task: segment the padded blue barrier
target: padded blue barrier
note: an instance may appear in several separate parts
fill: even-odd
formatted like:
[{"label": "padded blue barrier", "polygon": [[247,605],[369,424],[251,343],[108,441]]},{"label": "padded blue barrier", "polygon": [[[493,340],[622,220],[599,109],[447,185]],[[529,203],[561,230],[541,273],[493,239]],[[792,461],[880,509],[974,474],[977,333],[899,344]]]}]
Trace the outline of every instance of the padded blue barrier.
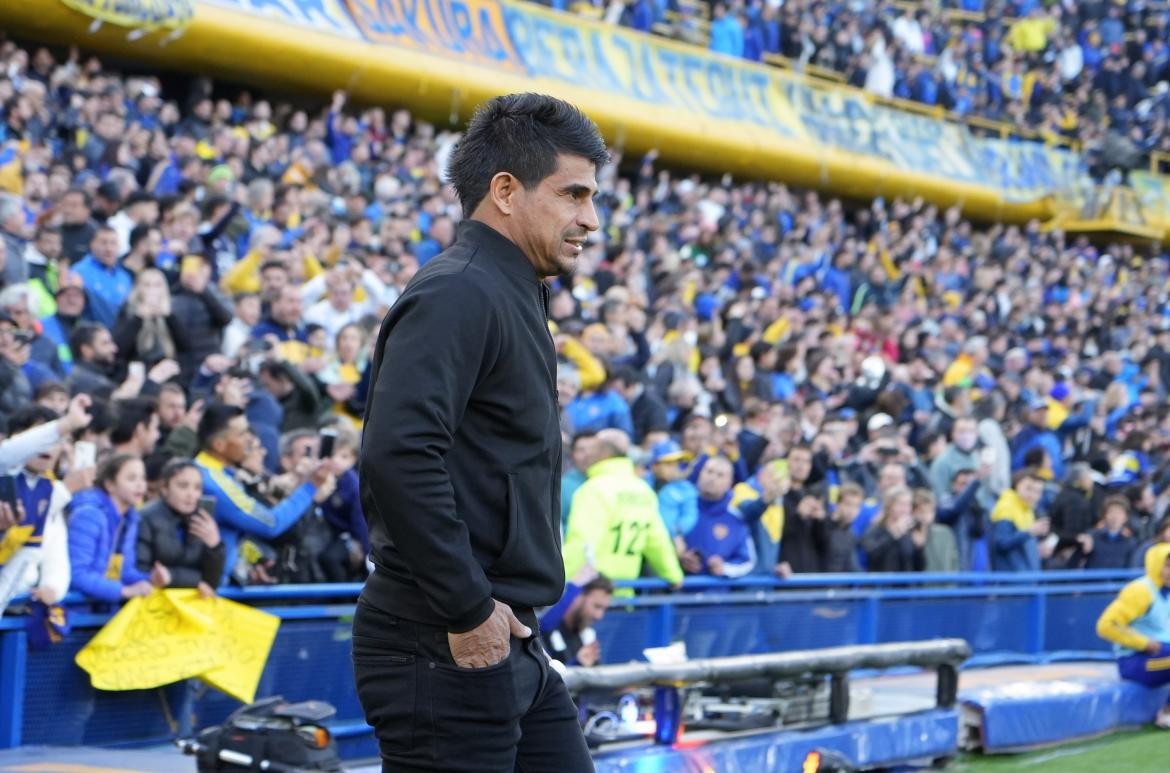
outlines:
[{"label": "padded blue barrier", "polygon": [[[666,595],[662,580],[629,582],[640,594],[619,600],[597,627],[604,663],[641,660],[643,648],[684,640],[691,657],[712,657],[956,636],[969,640],[977,658],[994,655],[1012,660],[1049,660],[1056,649],[1107,656],[1108,646],[1093,634],[1097,615],[1126,581],[1137,575],[1132,570],[1003,574],[897,574],[803,575],[783,581],[772,578],[688,578],[682,591]],[[196,682],[150,691],[115,693],[94,691],[72,657],[110,616],[108,611],[92,610],[75,594],[67,598],[73,630],[68,640],[43,652],[27,652],[23,618],[9,615],[0,620],[0,749],[27,744],[141,745],[155,743],[221,721],[239,703]],[[226,590],[223,595],[276,613],[283,619],[257,695],[283,694],[288,699],[324,699],[338,707],[337,726],[361,728],[364,719],[353,693],[349,655],[350,617],[360,585],[279,586]],[[368,747],[368,736],[353,735],[342,747]]]},{"label": "padded blue barrier", "polygon": [[978,713],[983,749],[986,753],[1008,752],[1044,746],[1102,734],[1123,727],[1150,723],[1170,694],[1170,686],[1155,689],[1118,679],[1106,666],[1099,677],[1085,676],[1054,679],[1034,679],[960,690],[959,697],[963,705]]},{"label": "padded blue barrier", "polygon": [[721,773],[760,773],[764,771],[800,771],[809,752],[825,749],[841,754],[853,764],[866,766],[893,765],[914,760],[950,758],[956,754],[958,739],[958,714],[956,710],[933,709],[886,720],[859,721],[809,730],[771,731],[709,743],[683,743],[668,747],[651,747],[599,753],[594,759],[597,773],[702,773],[712,770]]}]

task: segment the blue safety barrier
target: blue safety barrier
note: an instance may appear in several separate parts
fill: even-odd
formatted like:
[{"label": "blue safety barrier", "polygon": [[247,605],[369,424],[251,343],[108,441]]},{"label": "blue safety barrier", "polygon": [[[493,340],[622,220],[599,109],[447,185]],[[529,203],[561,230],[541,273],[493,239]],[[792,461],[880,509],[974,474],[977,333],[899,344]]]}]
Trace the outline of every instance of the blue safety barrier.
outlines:
[{"label": "blue safety barrier", "polygon": [[[976,656],[972,659],[1049,660],[1073,650],[1077,656],[1108,657],[1108,647],[1094,634],[1095,619],[1124,583],[1138,575],[1136,571],[1082,571],[1021,574],[894,574],[806,575],[783,580],[768,578],[689,578],[681,590],[670,593],[662,580],[627,582],[637,595],[619,599],[597,629],[605,663],[641,660],[643,648],[684,640],[690,657],[709,657],[948,637],[966,639]],[[94,691],[73,658],[93,632],[108,620],[113,610],[93,608],[72,593],[66,601],[73,631],[67,640],[42,652],[28,652],[23,617],[8,616],[0,620],[0,749],[27,744],[127,745],[157,743],[222,720],[239,703],[195,681],[152,691],[110,692]],[[223,596],[275,613],[282,619],[257,695],[282,694],[291,700],[320,699],[334,704],[343,754],[350,757],[377,753],[354,694],[350,661],[350,619],[359,584],[260,587],[224,590]]]}]

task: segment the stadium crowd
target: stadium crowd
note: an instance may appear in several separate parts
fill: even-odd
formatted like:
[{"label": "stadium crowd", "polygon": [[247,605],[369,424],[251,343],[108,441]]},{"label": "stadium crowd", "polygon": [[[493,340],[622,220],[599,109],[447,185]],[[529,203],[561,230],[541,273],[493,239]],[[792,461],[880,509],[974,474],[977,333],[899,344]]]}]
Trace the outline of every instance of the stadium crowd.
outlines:
[{"label": "stadium crowd", "polygon": [[1138,169],[1150,151],[1170,152],[1170,133],[1165,130],[1170,113],[1170,7],[1165,3],[1139,0],[947,0],[943,2],[880,2],[876,0],[725,0],[710,3],[709,25],[703,26],[690,5],[664,0],[616,0],[606,5],[604,19],[644,31],[660,31],[728,55],[762,62],[767,55],[781,55],[799,69],[809,65],[836,73],[842,81],[872,93],[941,107],[958,116],[975,116],[1037,131],[1050,140],[1076,142],[1093,161],[1092,168],[1100,177],[1113,168]]},{"label": "stadium crowd", "polygon": [[[656,153],[628,160],[618,152],[598,174],[601,229],[592,235],[575,274],[552,283],[549,324],[556,346],[566,465],[562,490],[566,569],[584,584],[590,567],[616,581],[653,573],[678,583],[685,574],[786,576],[806,572],[1003,570],[1134,566],[1145,543],[1170,540],[1170,408],[1169,258],[1125,244],[1104,249],[1034,223],[976,228],[958,211],[901,199],[856,205],[775,183],[703,179],[658,168]],[[359,580],[366,574],[368,542],[355,473],[372,340],[382,316],[417,269],[455,240],[461,211],[442,171],[457,137],[399,110],[353,108],[340,91],[323,110],[271,104],[245,92],[228,101],[199,79],[186,95],[164,94],[157,78],[112,74],[96,59],[0,45],[0,413],[4,434],[0,488],[0,608],[22,591],[50,604],[71,589],[110,603],[162,587]]]}]

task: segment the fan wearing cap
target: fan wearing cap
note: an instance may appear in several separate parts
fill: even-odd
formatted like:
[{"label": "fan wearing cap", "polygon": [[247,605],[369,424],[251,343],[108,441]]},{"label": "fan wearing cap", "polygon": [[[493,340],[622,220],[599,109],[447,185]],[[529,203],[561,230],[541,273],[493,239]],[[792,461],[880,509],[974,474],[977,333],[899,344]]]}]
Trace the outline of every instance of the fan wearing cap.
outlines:
[{"label": "fan wearing cap", "polygon": [[76,326],[83,321],[88,321],[86,314],[87,301],[83,280],[76,273],[68,272],[58,275],[59,283],[55,293],[56,311],[52,314],[41,319],[42,333],[56,345],[58,358],[63,371],[66,376],[73,370],[73,358],[70,340]]},{"label": "fan wearing cap", "polygon": [[1016,436],[1012,444],[1012,470],[1020,470],[1026,466],[1025,457],[1035,449],[1042,449],[1050,462],[1053,477],[1059,480],[1064,477],[1063,443],[1057,433],[1048,426],[1049,403],[1046,398],[1038,397],[1029,402],[1024,417],[1025,425]]},{"label": "fan wearing cap", "polygon": [[651,451],[650,462],[653,483],[658,495],[659,512],[666,527],[677,546],[683,544],[683,538],[697,524],[699,491],[687,477],[686,465],[687,455],[676,442],[669,440],[655,445]]}]

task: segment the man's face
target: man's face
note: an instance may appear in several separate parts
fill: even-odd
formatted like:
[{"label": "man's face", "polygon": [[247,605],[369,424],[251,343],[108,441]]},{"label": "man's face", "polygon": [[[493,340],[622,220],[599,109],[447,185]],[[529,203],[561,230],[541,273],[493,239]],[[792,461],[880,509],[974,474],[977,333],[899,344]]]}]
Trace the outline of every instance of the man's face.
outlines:
[{"label": "man's face", "polygon": [[28,306],[27,298],[22,298],[18,302],[8,306],[5,310],[13,319],[19,329],[29,331],[33,329],[34,325],[34,320]]},{"label": "man's face", "polygon": [[583,471],[586,469],[589,460],[593,454],[594,437],[583,437],[574,440],[571,452],[571,458],[573,466],[577,469]]},{"label": "man's face", "polygon": [[102,329],[96,332],[92,345],[92,354],[90,359],[93,363],[105,366],[109,366],[114,364],[117,352],[117,347],[109,330]]},{"label": "man's face", "polygon": [[169,430],[177,426],[182,420],[186,411],[186,398],[181,392],[167,390],[159,395],[158,415],[161,426]]},{"label": "man's face", "polygon": [[1170,587],[1170,559],[1169,557],[1164,565],[1162,566],[1161,577],[1163,587]]},{"label": "man's face", "polygon": [[212,439],[212,448],[231,465],[240,465],[249,451],[248,439],[250,434],[246,417],[241,415],[232,418],[223,431],[216,437]]},{"label": "man's face", "polygon": [[78,192],[72,192],[64,195],[61,201],[61,208],[62,218],[65,224],[74,225],[84,224],[89,218],[89,210],[85,203],[85,200],[82,194]]},{"label": "man's face", "polygon": [[158,413],[154,413],[149,416],[147,421],[139,425],[135,429],[135,439],[144,457],[152,452],[156,447],[160,437],[160,426]]},{"label": "man's face", "polygon": [[55,261],[60,257],[62,248],[61,237],[59,233],[52,231],[44,231],[37,237],[36,244],[36,249],[43,255],[51,261]]},{"label": "man's face", "polygon": [[261,296],[265,299],[272,301],[279,297],[282,291],[288,284],[289,279],[288,272],[281,268],[270,267],[261,273]]},{"label": "man's face", "polygon": [[301,319],[303,305],[299,289],[287,285],[281,292],[277,300],[272,305],[272,315],[275,320],[282,325],[293,326],[299,325]]},{"label": "man's face", "polygon": [[516,182],[517,189],[512,198],[513,237],[542,277],[569,275],[575,268],[589,232],[597,230],[599,223],[593,200],[597,190],[596,171],[592,162],[581,156],[558,155],[557,170],[528,190]]},{"label": "man's face", "polygon": [[720,459],[709,459],[703,466],[698,482],[698,488],[701,496],[708,500],[717,500],[723,498],[731,488],[733,475],[730,463]]},{"label": "man's face", "polygon": [[98,231],[94,236],[91,242],[91,251],[96,259],[103,264],[107,266],[113,266],[117,259],[117,235],[111,230],[102,229]]},{"label": "man's face", "polygon": [[71,287],[60,293],[57,297],[58,313],[67,316],[75,317],[80,315],[83,311],[85,306],[85,293],[79,288],[75,287]]},{"label": "man's face", "polygon": [[577,609],[576,618],[576,631],[592,626],[603,619],[612,599],[612,595],[603,590],[597,589],[590,591],[582,596]]},{"label": "man's face", "polygon": [[812,461],[811,454],[805,449],[792,450],[788,457],[789,472],[791,480],[795,483],[802,484],[807,480],[812,470]]}]

